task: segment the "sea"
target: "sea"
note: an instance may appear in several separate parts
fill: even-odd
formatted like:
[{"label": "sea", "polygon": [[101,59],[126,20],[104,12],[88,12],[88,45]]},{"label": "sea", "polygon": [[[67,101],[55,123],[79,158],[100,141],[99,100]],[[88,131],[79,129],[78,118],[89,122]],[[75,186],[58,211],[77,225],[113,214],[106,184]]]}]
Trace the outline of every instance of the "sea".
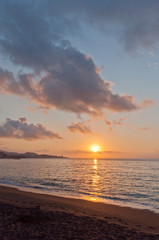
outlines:
[{"label": "sea", "polygon": [[121,159],[67,159],[63,158],[43,159],[33,159],[0,159],[0,185],[13,186],[22,190],[60,196],[62,196],[83,199],[93,201],[108,203],[123,206],[127,206],[135,208],[147,209],[159,213],[159,160],[135,159],[131,160]]}]

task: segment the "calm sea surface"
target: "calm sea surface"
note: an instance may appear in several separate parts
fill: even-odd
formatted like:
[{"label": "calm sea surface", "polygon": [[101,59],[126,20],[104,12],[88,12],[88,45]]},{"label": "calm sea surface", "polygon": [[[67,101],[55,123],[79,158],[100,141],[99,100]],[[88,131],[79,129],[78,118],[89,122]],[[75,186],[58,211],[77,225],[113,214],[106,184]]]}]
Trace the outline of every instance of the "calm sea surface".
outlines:
[{"label": "calm sea surface", "polygon": [[150,209],[156,212],[159,212],[159,160],[104,160],[90,159],[92,160],[80,159],[22,159],[18,160],[6,159],[0,159],[0,183],[23,187],[27,190],[40,191],[51,194],[80,198],[116,204],[123,206],[125,205],[138,208]]}]

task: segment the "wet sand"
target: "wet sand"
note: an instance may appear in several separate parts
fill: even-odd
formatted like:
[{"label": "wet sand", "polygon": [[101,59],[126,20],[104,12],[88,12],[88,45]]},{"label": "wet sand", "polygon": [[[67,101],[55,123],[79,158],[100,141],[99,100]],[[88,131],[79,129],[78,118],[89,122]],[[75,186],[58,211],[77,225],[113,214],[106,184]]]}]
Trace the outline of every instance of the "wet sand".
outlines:
[{"label": "wet sand", "polygon": [[80,239],[83,240],[87,239],[88,240],[94,239],[99,240],[113,239],[122,240],[127,239],[131,240],[144,239],[159,239],[159,215],[147,210],[134,209],[127,207],[120,207],[114,205],[69,198],[60,197],[43,194],[32,193],[18,190],[10,187],[0,186],[0,239],[18,240],[21,239],[26,240],[35,239],[74,240]]}]

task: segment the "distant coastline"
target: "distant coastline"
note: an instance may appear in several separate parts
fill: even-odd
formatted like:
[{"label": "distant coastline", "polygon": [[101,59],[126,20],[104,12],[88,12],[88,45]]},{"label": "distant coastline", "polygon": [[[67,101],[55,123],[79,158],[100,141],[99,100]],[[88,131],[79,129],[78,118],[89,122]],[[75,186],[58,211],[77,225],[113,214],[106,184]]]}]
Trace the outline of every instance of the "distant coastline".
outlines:
[{"label": "distant coastline", "polygon": [[38,154],[31,152],[21,153],[13,152],[9,152],[1,150],[0,151],[0,159],[14,159],[29,158],[63,158],[67,159],[68,158],[62,155],[54,155],[42,154]]}]

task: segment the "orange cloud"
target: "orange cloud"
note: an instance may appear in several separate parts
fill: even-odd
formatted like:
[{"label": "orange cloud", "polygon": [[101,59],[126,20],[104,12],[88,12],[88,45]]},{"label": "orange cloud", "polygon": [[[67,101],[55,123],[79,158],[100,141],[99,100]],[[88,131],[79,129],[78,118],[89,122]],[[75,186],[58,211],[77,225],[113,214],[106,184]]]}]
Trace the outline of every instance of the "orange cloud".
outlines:
[{"label": "orange cloud", "polygon": [[150,127],[141,127],[137,129],[144,131],[149,130],[150,130]]},{"label": "orange cloud", "polygon": [[145,100],[141,102],[142,107],[146,107],[153,106],[155,104],[154,100],[149,99],[145,99]]}]

